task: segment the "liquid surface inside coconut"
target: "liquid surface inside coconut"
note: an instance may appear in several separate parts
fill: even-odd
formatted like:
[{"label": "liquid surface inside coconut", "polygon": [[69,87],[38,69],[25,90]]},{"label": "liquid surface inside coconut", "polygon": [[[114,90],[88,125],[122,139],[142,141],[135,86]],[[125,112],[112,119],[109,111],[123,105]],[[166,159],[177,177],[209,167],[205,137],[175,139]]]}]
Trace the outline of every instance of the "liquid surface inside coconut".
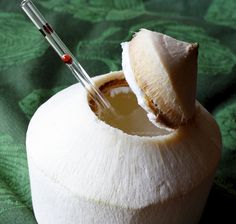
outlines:
[{"label": "liquid surface inside coconut", "polygon": [[115,110],[118,116],[111,116],[107,114],[101,114],[99,118],[108,124],[123,131],[124,132],[131,135],[146,136],[150,136],[165,135],[171,133],[166,130],[157,127],[149,121],[146,111],[140,106],[139,106],[135,95],[129,87],[118,87],[110,90],[105,93],[106,98],[107,98]]}]

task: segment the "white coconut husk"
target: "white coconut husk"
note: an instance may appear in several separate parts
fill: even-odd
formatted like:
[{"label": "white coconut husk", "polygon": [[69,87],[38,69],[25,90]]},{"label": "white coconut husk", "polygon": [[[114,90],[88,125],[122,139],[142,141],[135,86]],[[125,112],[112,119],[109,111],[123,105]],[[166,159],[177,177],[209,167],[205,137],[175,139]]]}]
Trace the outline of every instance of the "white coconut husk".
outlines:
[{"label": "white coconut husk", "polygon": [[151,122],[158,126],[169,128],[177,128],[182,124],[186,123],[193,115],[195,111],[196,80],[197,74],[197,66],[198,44],[191,44],[181,41],[175,39],[166,35],[144,29],[142,29],[137,33],[136,33],[131,41],[122,44],[123,49],[122,58],[122,65],[126,79],[130,86],[137,96],[139,104],[148,112],[148,116]]},{"label": "white coconut husk", "polygon": [[[221,141],[219,129],[213,118],[201,105],[197,104],[194,114],[188,122],[171,132],[150,137],[133,135],[125,133],[121,130],[113,127],[100,120],[94,113],[89,105],[87,93],[80,84],[76,84],[58,93],[40,107],[36,112],[30,122],[27,134],[27,152],[33,205],[35,216],[39,224],[142,224],[174,224],[179,223],[184,224],[197,223],[203,210],[220,156]],[[95,78],[96,86],[103,86],[103,90],[126,85],[122,72],[115,72]]]}]

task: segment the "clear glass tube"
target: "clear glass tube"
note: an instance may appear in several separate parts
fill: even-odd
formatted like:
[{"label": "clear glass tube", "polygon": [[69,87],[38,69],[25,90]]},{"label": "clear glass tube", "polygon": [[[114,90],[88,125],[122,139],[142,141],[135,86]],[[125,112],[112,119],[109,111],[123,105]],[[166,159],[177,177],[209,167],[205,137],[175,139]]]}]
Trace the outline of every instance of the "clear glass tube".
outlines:
[{"label": "clear glass tube", "polygon": [[25,0],[21,2],[21,6],[24,11],[49,43],[54,49],[63,61],[69,68],[77,80],[81,82],[81,83],[95,101],[97,103],[101,106],[102,109],[108,112],[114,113],[114,110],[109,102],[98,88],[94,84],[89,76],[73,55],[62,41],[53,29],[42,15],[33,3],[29,0]]}]

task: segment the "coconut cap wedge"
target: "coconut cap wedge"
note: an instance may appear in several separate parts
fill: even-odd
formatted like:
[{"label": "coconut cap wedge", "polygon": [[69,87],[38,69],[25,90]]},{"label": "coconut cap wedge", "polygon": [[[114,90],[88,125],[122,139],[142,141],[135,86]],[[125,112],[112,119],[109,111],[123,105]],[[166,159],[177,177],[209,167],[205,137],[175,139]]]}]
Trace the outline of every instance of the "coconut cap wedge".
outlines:
[{"label": "coconut cap wedge", "polygon": [[122,43],[123,52],[122,55],[122,65],[125,77],[130,87],[136,95],[139,103],[148,113],[149,120],[158,126],[164,127],[168,129],[174,129],[185,123],[192,118],[195,111],[196,83],[197,73],[197,66],[198,44],[194,43],[193,44],[180,41],[166,35],[157,32],[153,32],[142,28],[139,32],[134,35],[133,39],[129,42]]}]

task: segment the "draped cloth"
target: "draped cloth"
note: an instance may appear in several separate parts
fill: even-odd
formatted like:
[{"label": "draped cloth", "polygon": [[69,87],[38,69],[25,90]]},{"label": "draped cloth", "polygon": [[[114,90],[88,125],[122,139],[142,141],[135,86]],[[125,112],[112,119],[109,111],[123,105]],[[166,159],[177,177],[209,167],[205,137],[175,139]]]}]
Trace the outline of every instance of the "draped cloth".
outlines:
[{"label": "draped cloth", "polygon": [[[120,43],[129,40],[135,32],[141,28],[145,28],[164,33],[186,42],[198,42],[200,46],[199,52],[197,98],[215,118],[220,127],[223,140],[222,159],[215,178],[202,218],[201,223],[213,223],[222,219],[226,223],[233,223],[228,220],[235,220],[236,215],[233,211],[236,207],[236,49],[236,0],[178,0],[149,0],[145,1],[139,0],[42,0],[35,3],[59,35],[72,51],[89,74],[93,76],[121,69],[121,50]],[[32,207],[25,143],[25,138],[28,124],[36,109],[50,97],[57,92],[75,83],[75,79],[67,68],[37,30],[20,9],[20,1],[0,1],[0,159],[0,224],[31,224],[36,223]]]}]

